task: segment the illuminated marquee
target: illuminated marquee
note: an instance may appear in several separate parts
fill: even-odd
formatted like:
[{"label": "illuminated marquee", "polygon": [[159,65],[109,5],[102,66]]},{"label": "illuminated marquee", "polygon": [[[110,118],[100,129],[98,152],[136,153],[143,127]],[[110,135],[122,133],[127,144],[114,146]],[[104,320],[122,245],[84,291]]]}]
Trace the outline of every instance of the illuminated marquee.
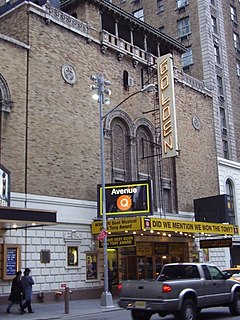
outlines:
[{"label": "illuminated marquee", "polygon": [[[226,234],[231,235],[236,234],[235,226],[230,224],[198,222],[194,221],[182,220],[175,220],[155,218],[149,218],[147,225],[149,225],[149,229],[155,231],[163,231],[189,233],[212,234]],[[143,221],[146,219],[142,218],[142,225],[144,226],[147,224]]]},{"label": "illuminated marquee", "polygon": [[172,58],[171,54],[167,54],[158,58],[157,61],[158,78],[159,98],[160,115],[161,131],[162,155],[163,159],[164,158],[174,157],[178,155],[177,146],[177,131],[176,124],[175,105],[174,86],[173,71]]},{"label": "illuminated marquee", "polygon": [[[130,232],[137,231],[148,231],[175,232],[186,234],[192,233],[205,234],[234,235],[239,234],[239,230],[233,225],[229,224],[200,222],[184,220],[180,220],[164,219],[152,217],[141,217],[129,217],[118,219],[112,219],[107,221],[107,231],[112,234],[117,233],[122,233],[126,231]],[[92,224],[92,234],[98,235],[102,228],[102,221],[94,221]]]},{"label": "illuminated marquee", "polygon": [[[141,181],[118,183],[108,184],[105,186],[106,202],[106,215],[112,217],[121,216],[144,215],[148,215],[152,214],[152,192],[151,183],[150,179],[145,181]],[[98,185],[98,216],[102,218],[102,189],[101,185]]]}]

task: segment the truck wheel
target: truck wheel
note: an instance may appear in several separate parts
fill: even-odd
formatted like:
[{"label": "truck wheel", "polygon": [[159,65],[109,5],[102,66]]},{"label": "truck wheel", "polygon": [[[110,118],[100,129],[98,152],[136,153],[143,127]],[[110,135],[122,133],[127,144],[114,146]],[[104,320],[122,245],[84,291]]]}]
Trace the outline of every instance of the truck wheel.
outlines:
[{"label": "truck wheel", "polygon": [[152,314],[150,312],[143,310],[136,309],[132,309],[131,311],[132,319],[135,320],[150,320]]},{"label": "truck wheel", "polygon": [[187,299],[183,301],[182,307],[180,311],[175,314],[175,318],[178,320],[196,320],[197,316],[196,307],[195,303],[191,300],[189,299]]},{"label": "truck wheel", "polygon": [[240,315],[240,292],[235,292],[234,297],[232,302],[229,306],[229,309],[232,316],[235,316]]},{"label": "truck wheel", "polygon": [[160,317],[164,317],[168,315],[167,313],[162,312],[158,312],[158,314]]}]

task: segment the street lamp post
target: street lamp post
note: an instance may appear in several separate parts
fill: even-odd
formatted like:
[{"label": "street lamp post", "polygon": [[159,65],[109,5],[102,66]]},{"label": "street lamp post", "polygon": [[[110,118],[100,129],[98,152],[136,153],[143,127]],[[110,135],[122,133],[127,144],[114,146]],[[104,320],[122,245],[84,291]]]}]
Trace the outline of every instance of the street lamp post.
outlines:
[{"label": "street lamp post", "polygon": [[[107,232],[106,204],[105,181],[105,170],[104,147],[104,141],[103,118],[104,120],[103,113],[103,104],[105,104],[107,100],[105,98],[105,94],[109,94],[111,90],[105,89],[105,84],[106,86],[110,85],[110,82],[104,79],[103,75],[99,75],[95,76],[91,76],[91,80],[95,81],[95,85],[90,86],[92,90],[97,89],[97,95],[93,98],[98,100],[99,108],[100,135],[100,143],[101,165],[101,175],[102,197],[102,208],[103,230]],[[103,242],[104,269],[104,289],[101,296],[101,306],[106,307],[113,307],[112,295],[109,291],[108,280],[108,267],[107,244],[107,237],[104,237]]]},{"label": "street lamp post", "polygon": [[[127,100],[133,96],[141,92],[149,92],[155,90],[155,84],[149,84],[141,89],[128,96],[118,104],[103,115],[103,104],[108,104],[106,103],[110,101],[105,96],[106,94],[110,94],[110,90],[104,88],[112,83],[105,79],[103,75],[97,75],[95,76],[91,76],[91,80],[93,80],[96,84],[91,86],[91,89],[97,89],[97,94],[94,99],[97,99],[99,104],[99,111],[100,133],[100,143],[101,165],[101,175],[102,197],[102,208],[103,230],[107,231],[106,205],[106,199],[105,184],[106,186],[105,177],[105,170],[104,147],[104,136],[103,123],[105,118]],[[108,266],[107,243],[107,237],[104,237],[103,244],[104,266],[104,290],[101,296],[101,306],[106,307],[113,307],[112,295],[109,291],[108,280],[109,280],[108,273]]]}]

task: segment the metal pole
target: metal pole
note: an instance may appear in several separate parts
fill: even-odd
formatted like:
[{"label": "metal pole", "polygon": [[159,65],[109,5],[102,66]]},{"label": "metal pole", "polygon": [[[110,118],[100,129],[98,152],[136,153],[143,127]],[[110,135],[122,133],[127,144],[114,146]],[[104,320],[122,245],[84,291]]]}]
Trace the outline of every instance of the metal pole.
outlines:
[{"label": "metal pole", "polygon": [[[100,142],[101,164],[101,173],[102,195],[102,206],[103,226],[103,230],[107,230],[106,208],[105,185],[105,171],[104,148],[104,141],[103,122],[104,120],[102,116],[103,116],[104,83],[104,78],[101,74],[98,77],[98,88],[99,104],[100,126]],[[112,295],[109,291],[108,284],[108,267],[107,244],[107,237],[105,237],[103,243],[104,266],[104,290],[101,296],[101,306],[106,307],[113,307]]]},{"label": "metal pole", "polygon": [[65,287],[65,314],[69,314],[69,287]]}]

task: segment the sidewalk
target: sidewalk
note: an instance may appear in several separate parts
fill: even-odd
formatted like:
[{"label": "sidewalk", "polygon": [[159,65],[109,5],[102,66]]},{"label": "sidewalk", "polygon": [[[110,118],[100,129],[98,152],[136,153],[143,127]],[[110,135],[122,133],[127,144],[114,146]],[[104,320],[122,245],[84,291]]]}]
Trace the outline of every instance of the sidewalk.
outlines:
[{"label": "sidewalk", "polygon": [[117,300],[113,300],[113,307],[100,307],[100,299],[87,299],[85,300],[77,300],[69,302],[69,312],[67,315],[65,312],[65,302],[45,303],[33,303],[32,307],[35,312],[36,313],[30,314],[27,313],[21,316],[18,310],[19,306],[18,305],[14,305],[11,310],[11,313],[9,314],[6,313],[6,306],[0,305],[0,320],[12,320],[19,319],[26,320],[24,319],[33,320],[39,320],[62,319],[69,319],[73,316],[78,316],[93,314],[97,314],[110,311],[117,310],[121,310],[117,304]]}]

